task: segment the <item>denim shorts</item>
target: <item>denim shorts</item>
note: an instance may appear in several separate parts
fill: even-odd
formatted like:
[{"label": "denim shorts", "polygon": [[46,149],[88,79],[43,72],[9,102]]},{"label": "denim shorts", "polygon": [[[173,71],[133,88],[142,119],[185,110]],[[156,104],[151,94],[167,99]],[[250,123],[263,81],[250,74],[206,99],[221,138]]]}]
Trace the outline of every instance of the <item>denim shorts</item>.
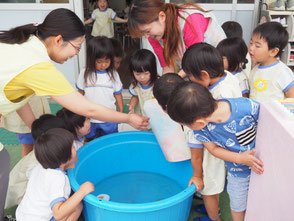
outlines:
[{"label": "denim shorts", "polygon": [[230,206],[232,211],[236,212],[240,212],[245,211],[247,206],[247,202],[249,186],[250,177],[233,177],[228,175],[227,178],[228,183],[227,186],[227,191],[229,195],[230,201]]},{"label": "denim shorts", "polygon": [[17,136],[20,143],[25,144],[34,144],[34,140],[31,133],[17,133]]}]

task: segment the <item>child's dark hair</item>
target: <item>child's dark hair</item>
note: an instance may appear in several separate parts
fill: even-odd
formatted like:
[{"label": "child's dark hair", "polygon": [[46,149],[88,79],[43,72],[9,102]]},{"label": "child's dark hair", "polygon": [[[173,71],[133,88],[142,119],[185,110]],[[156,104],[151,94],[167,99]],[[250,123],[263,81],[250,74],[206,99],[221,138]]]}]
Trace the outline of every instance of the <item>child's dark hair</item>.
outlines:
[{"label": "child's dark hair", "polygon": [[113,56],[116,57],[122,58],[123,56],[124,55],[122,46],[119,40],[115,38],[110,38],[111,42],[112,42],[113,50]]},{"label": "child's dark hair", "polygon": [[167,111],[170,117],[175,121],[182,124],[189,125],[193,123],[196,120],[202,117],[207,117],[211,115],[215,111],[216,107],[216,101],[211,94],[207,88],[197,83],[184,81],[184,82],[179,84],[172,92],[167,104]]},{"label": "child's dark hair", "polygon": [[43,115],[42,115],[32,123],[32,127],[31,130],[32,136],[34,139],[35,140],[44,133],[48,130],[54,128],[61,128],[66,129],[66,126],[65,121],[59,118],[54,115],[50,114],[45,114]]},{"label": "child's dark hair", "polygon": [[68,9],[63,8],[59,8],[52,11],[48,14],[42,24],[38,25],[30,24],[19,26],[8,31],[3,31],[3,33],[0,33],[0,42],[10,44],[21,44],[27,41],[32,34],[38,37],[43,40],[51,36],[61,35],[64,41],[69,41],[81,36],[85,35],[85,28],[83,23],[75,13]]},{"label": "child's dark hair", "polygon": [[227,38],[238,37],[243,38],[243,31],[241,26],[238,22],[232,21],[228,21],[224,23],[223,22],[222,26],[221,26],[225,33],[227,37]]},{"label": "child's dark hair", "polygon": [[97,79],[96,68],[96,60],[99,59],[103,58],[110,59],[110,65],[106,70],[111,79],[114,79],[114,72],[113,74],[114,69],[113,62],[114,64],[113,57],[113,50],[112,43],[110,39],[104,36],[99,36],[95,37],[92,37],[87,43],[86,67],[84,77],[85,84],[89,78],[91,82],[95,83],[96,79]]},{"label": "child's dark hair", "polygon": [[172,92],[178,84],[179,84],[185,80],[178,75],[179,74],[173,73],[168,73],[164,75],[156,80],[154,84],[153,90],[153,94],[156,99],[163,109],[166,110],[166,106]]},{"label": "child's dark hair", "polygon": [[246,67],[246,63],[248,63],[248,61],[246,58],[248,51],[246,44],[243,39],[238,37],[233,37],[235,38],[228,38],[223,40],[217,45],[217,49],[221,55],[226,57],[228,61],[228,71],[233,73],[241,69],[245,69]]},{"label": "child's dark hair", "polygon": [[182,67],[184,71],[187,75],[192,75],[197,79],[201,80],[201,71],[205,71],[209,73],[210,78],[222,77],[224,74],[224,69],[223,60],[220,54],[216,48],[209,44],[205,43],[196,43],[188,48],[186,52],[184,54],[182,61]]},{"label": "child's dark hair", "polygon": [[138,82],[136,80],[133,72],[135,71],[138,72],[145,72],[149,71],[151,76],[150,83],[151,84],[153,84],[158,77],[156,62],[156,59],[153,53],[150,51],[146,49],[139,49],[132,54],[130,58],[130,62],[129,67],[133,86],[136,87]]},{"label": "child's dark hair", "polygon": [[70,110],[63,108],[57,112],[56,115],[56,116],[64,121],[66,126],[66,129],[76,136],[77,137],[76,129],[77,129],[84,126],[84,122],[86,121],[86,117],[79,115],[70,111]]},{"label": "child's dark hair", "polygon": [[260,25],[255,28],[252,35],[256,35],[261,37],[259,38],[265,39],[267,42],[269,51],[270,50],[278,47],[279,51],[275,57],[277,57],[281,56],[282,51],[286,46],[288,43],[289,35],[286,29],[280,23],[276,22],[267,22]]},{"label": "child's dark hair", "polygon": [[38,161],[42,166],[43,168],[48,169],[48,168],[53,169],[59,168],[61,164],[68,162],[71,158],[72,154],[73,136],[70,132],[65,129],[59,128],[50,129],[38,137],[35,143],[35,154]]}]

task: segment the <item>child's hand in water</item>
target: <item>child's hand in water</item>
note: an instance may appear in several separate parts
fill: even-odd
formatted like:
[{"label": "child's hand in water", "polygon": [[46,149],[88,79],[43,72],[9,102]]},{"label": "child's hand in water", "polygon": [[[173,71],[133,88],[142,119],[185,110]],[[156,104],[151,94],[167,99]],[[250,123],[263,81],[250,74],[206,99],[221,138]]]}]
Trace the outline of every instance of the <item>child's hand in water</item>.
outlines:
[{"label": "child's hand in water", "polygon": [[263,163],[253,155],[255,153],[255,149],[253,149],[244,152],[240,154],[240,163],[243,164],[247,165],[247,166],[251,167],[251,168],[254,172],[258,174],[262,174],[264,171],[263,167]]},{"label": "child's hand in water", "polygon": [[85,196],[90,193],[94,191],[95,189],[94,185],[90,182],[88,181],[86,182],[81,185],[79,190],[83,192]]},{"label": "child's hand in water", "polygon": [[134,112],[134,107],[129,104],[127,104],[127,105],[129,109],[129,114],[133,114]]},{"label": "child's hand in water", "polygon": [[201,191],[199,190],[203,189],[204,185],[203,180],[202,178],[193,176],[190,180],[189,182],[189,186],[193,185],[191,184],[193,183],[196,187],[196,191]]}]

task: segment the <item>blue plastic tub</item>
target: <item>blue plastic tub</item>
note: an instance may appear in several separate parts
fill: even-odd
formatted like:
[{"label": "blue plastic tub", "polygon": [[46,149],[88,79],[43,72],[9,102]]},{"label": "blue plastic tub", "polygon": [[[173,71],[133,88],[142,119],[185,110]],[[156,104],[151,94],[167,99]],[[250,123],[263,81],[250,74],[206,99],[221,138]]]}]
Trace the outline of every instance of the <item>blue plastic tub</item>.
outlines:
[{"label": "blue plastic tub", "polygon": [[106,192],[100,192],[96,188],[94,193],[88,194],[84,199],[84,208],[83,212],[84,216],[87,221],[95,221],[99,220],[104,221],[184,221],[188,219],[192,202],[193,194],[196,190],[195,186],[188,187],[188,182],[192,174],[192,169],[190,161],[174,162],[168,162],[165,158],[160,148],[154,135],[149,132],[123,132],[102,137],[91,142],[86,145],[78,151],[78,162],[75,168],[68,171],[69,180],[74,191],[78,190],[81,184],[87,181],[91,181],[95,185],[111,177],[125,173],[142,172],[157,174],[174,181],[182,188],[179,192],[167,198],[163,198],[152,202],[138,203],[124,203],[112,201],[115,197],[110,195],[110,201],[108,201],[97,198],[98,193],[108,193]]}]

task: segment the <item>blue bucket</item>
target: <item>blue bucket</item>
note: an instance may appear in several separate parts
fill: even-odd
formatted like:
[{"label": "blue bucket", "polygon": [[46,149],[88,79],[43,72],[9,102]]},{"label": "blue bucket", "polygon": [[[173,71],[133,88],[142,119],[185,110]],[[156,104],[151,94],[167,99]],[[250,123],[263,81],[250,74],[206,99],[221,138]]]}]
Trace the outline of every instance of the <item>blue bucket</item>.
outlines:
[{"label": "blue bucket", "polygon": [[[190,160],[179,162],[167,162],[153,133],[135,131],[137,132],[125,132],[108,135],[95,140],[82,147],[78,152],[78,161],[75,168],[68,171],[69,179],[73,190],[77,191],[83,182],[90,181],[95,185],[108,178],[119,174],[137,172],[145,172],[155,174],[166,177],[177,182],[181,188],[179,192],[169,197],[152,202],[138,203],[124,203],[112,201],[113,196],[110,195],[110,202],[97,197],[97,192],[89,194],[84,198],[84,206],[83,213],[86,221],[95,221],[99,220],[104,221],[166,221],[184,221],[188,219],[192,201],[196,189],[194,185],[188,187],[189,180],[192,175],[192,168]],[[106,192],[99,192],[105,194],[109,194]]]}]

